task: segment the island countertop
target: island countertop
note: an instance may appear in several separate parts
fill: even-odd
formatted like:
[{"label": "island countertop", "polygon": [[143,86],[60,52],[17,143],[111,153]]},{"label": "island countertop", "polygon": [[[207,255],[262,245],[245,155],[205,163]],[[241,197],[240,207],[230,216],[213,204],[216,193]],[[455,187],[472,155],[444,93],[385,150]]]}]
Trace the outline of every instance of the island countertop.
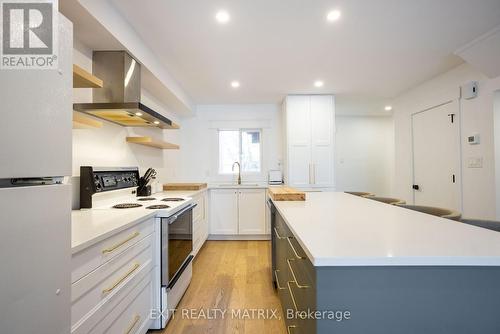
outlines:
[{"label": "island countertop", "polygon": [[311,262],[316,266],[500,266],[500,233],[433,216],[340,192],[312,192],[307,194],[307,201],[273,201],[278,212],[283,218],[306,253]]}]

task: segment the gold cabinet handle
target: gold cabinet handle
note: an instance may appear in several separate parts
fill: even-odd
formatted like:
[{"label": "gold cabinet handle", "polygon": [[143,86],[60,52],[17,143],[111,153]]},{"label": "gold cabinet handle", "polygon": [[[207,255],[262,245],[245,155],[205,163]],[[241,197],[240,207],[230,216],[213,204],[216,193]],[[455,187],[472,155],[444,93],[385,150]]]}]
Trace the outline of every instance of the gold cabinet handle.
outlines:
[{"label": "gold cabinet handle", "polygon": [[278,231],[276,227],[274,227],[274,232],[277,238],[280,239],[285,239],[285,237],[282,237],[280,236]]},{"label": "gold cabinet handle", "polygon": [[305,257],[299,255],[295,248],[291,242],[290,237],[288,237],[287,240],[294,254],[297,259],[305,259]]},{"label": "gold cabinet handle", "polygon": [[108,254],[111,253],[117,249],[131,240],[139,236],[140,234],[140,232],[136,232],[134,233],[124,240],[108,248],[102,250],[103,255],[104,254]]},{"label": "gold cabinet handle", "polygon": [[119,279],[111,286],[102,290],[103,293],[108,293],[112,291],[120,284],[125,280],[140,267],[140,263],[136,263],[128,272]]},{"label": "gold cabinet handle", "polygon": [[292,333],[291,330],[292,328],[296,328],[298,327],[294,325],[291,325],[287,326],[287,334],[291,334]]},{"label": "gold cabinet handle", "polygon": [[293,282],[295,283],[297,287],[301,289],[305,288],[309,288],[309,286],[307,285],[300,284],[297,279],[295,274],[291,265],[291,261],[295,261],[294,260],[286,259],[288,266],[293,278]]},{"label": "gold cabinet handle", "polygon": [[290,285],[290,284],[295,282],[290,281],[289,281],[288,280],[287,285],[290,295],[293,304],[296,312],[299,312],[297,304]]},{"label": "gold cabinet handle", "polygon": [[127,329],[124,333],[125,334],[130,334],[140,320],[142,318],[138,315],[136,315],[133,320],[129,327]]},{"label": "gold cabinet handle", "polygon": [[278,275],[279,270],[275,270],[274,272],[275,278],[277,284],[277,288],[278,290],[282,290],[286,288],[283,287],[282,288],[279,282]]}]

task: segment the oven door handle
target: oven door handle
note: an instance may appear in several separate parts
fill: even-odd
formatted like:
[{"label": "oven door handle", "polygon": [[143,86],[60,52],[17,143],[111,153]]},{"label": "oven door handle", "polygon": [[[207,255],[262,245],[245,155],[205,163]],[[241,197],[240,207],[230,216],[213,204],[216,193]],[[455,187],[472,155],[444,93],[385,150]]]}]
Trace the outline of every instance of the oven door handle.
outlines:
[{"label": "oven door handle", "polygon": [[193,208],[198,205],[196,203],[192,203],[183,209],[179,212],[174,215],[170,218],[168,223],[169,225],[175,222],[179,217],[180,216],[186,212],[193,209]]}]

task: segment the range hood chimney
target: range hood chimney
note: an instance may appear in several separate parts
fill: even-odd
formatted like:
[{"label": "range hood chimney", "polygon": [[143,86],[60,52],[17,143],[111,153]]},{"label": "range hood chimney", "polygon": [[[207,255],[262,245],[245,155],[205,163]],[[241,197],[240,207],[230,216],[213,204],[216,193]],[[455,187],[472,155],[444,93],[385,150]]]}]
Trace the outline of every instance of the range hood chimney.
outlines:
[{"label": "range hood chimney", "polygon": [[79,103],[73,105],[73,109],[123,126],[140,127],[156,127],[164,129],[179,128],[172,121],[159,113],[141,103],[141,65],[131,56],[125,51],[93,51],[93,74],[103,80],[103,88],[93,88],[93,103]]}]

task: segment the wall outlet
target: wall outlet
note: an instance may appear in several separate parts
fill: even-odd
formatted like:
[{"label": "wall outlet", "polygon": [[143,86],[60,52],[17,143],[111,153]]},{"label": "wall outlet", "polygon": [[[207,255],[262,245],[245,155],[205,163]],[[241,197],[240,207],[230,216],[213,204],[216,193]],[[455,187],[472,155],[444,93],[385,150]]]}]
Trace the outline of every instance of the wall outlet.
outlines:
[{"label": "wall outlet", "polygon": [[481,157],[472,157],[468,159],[468,168],[482,168],[483,166],[483,158]]}]

